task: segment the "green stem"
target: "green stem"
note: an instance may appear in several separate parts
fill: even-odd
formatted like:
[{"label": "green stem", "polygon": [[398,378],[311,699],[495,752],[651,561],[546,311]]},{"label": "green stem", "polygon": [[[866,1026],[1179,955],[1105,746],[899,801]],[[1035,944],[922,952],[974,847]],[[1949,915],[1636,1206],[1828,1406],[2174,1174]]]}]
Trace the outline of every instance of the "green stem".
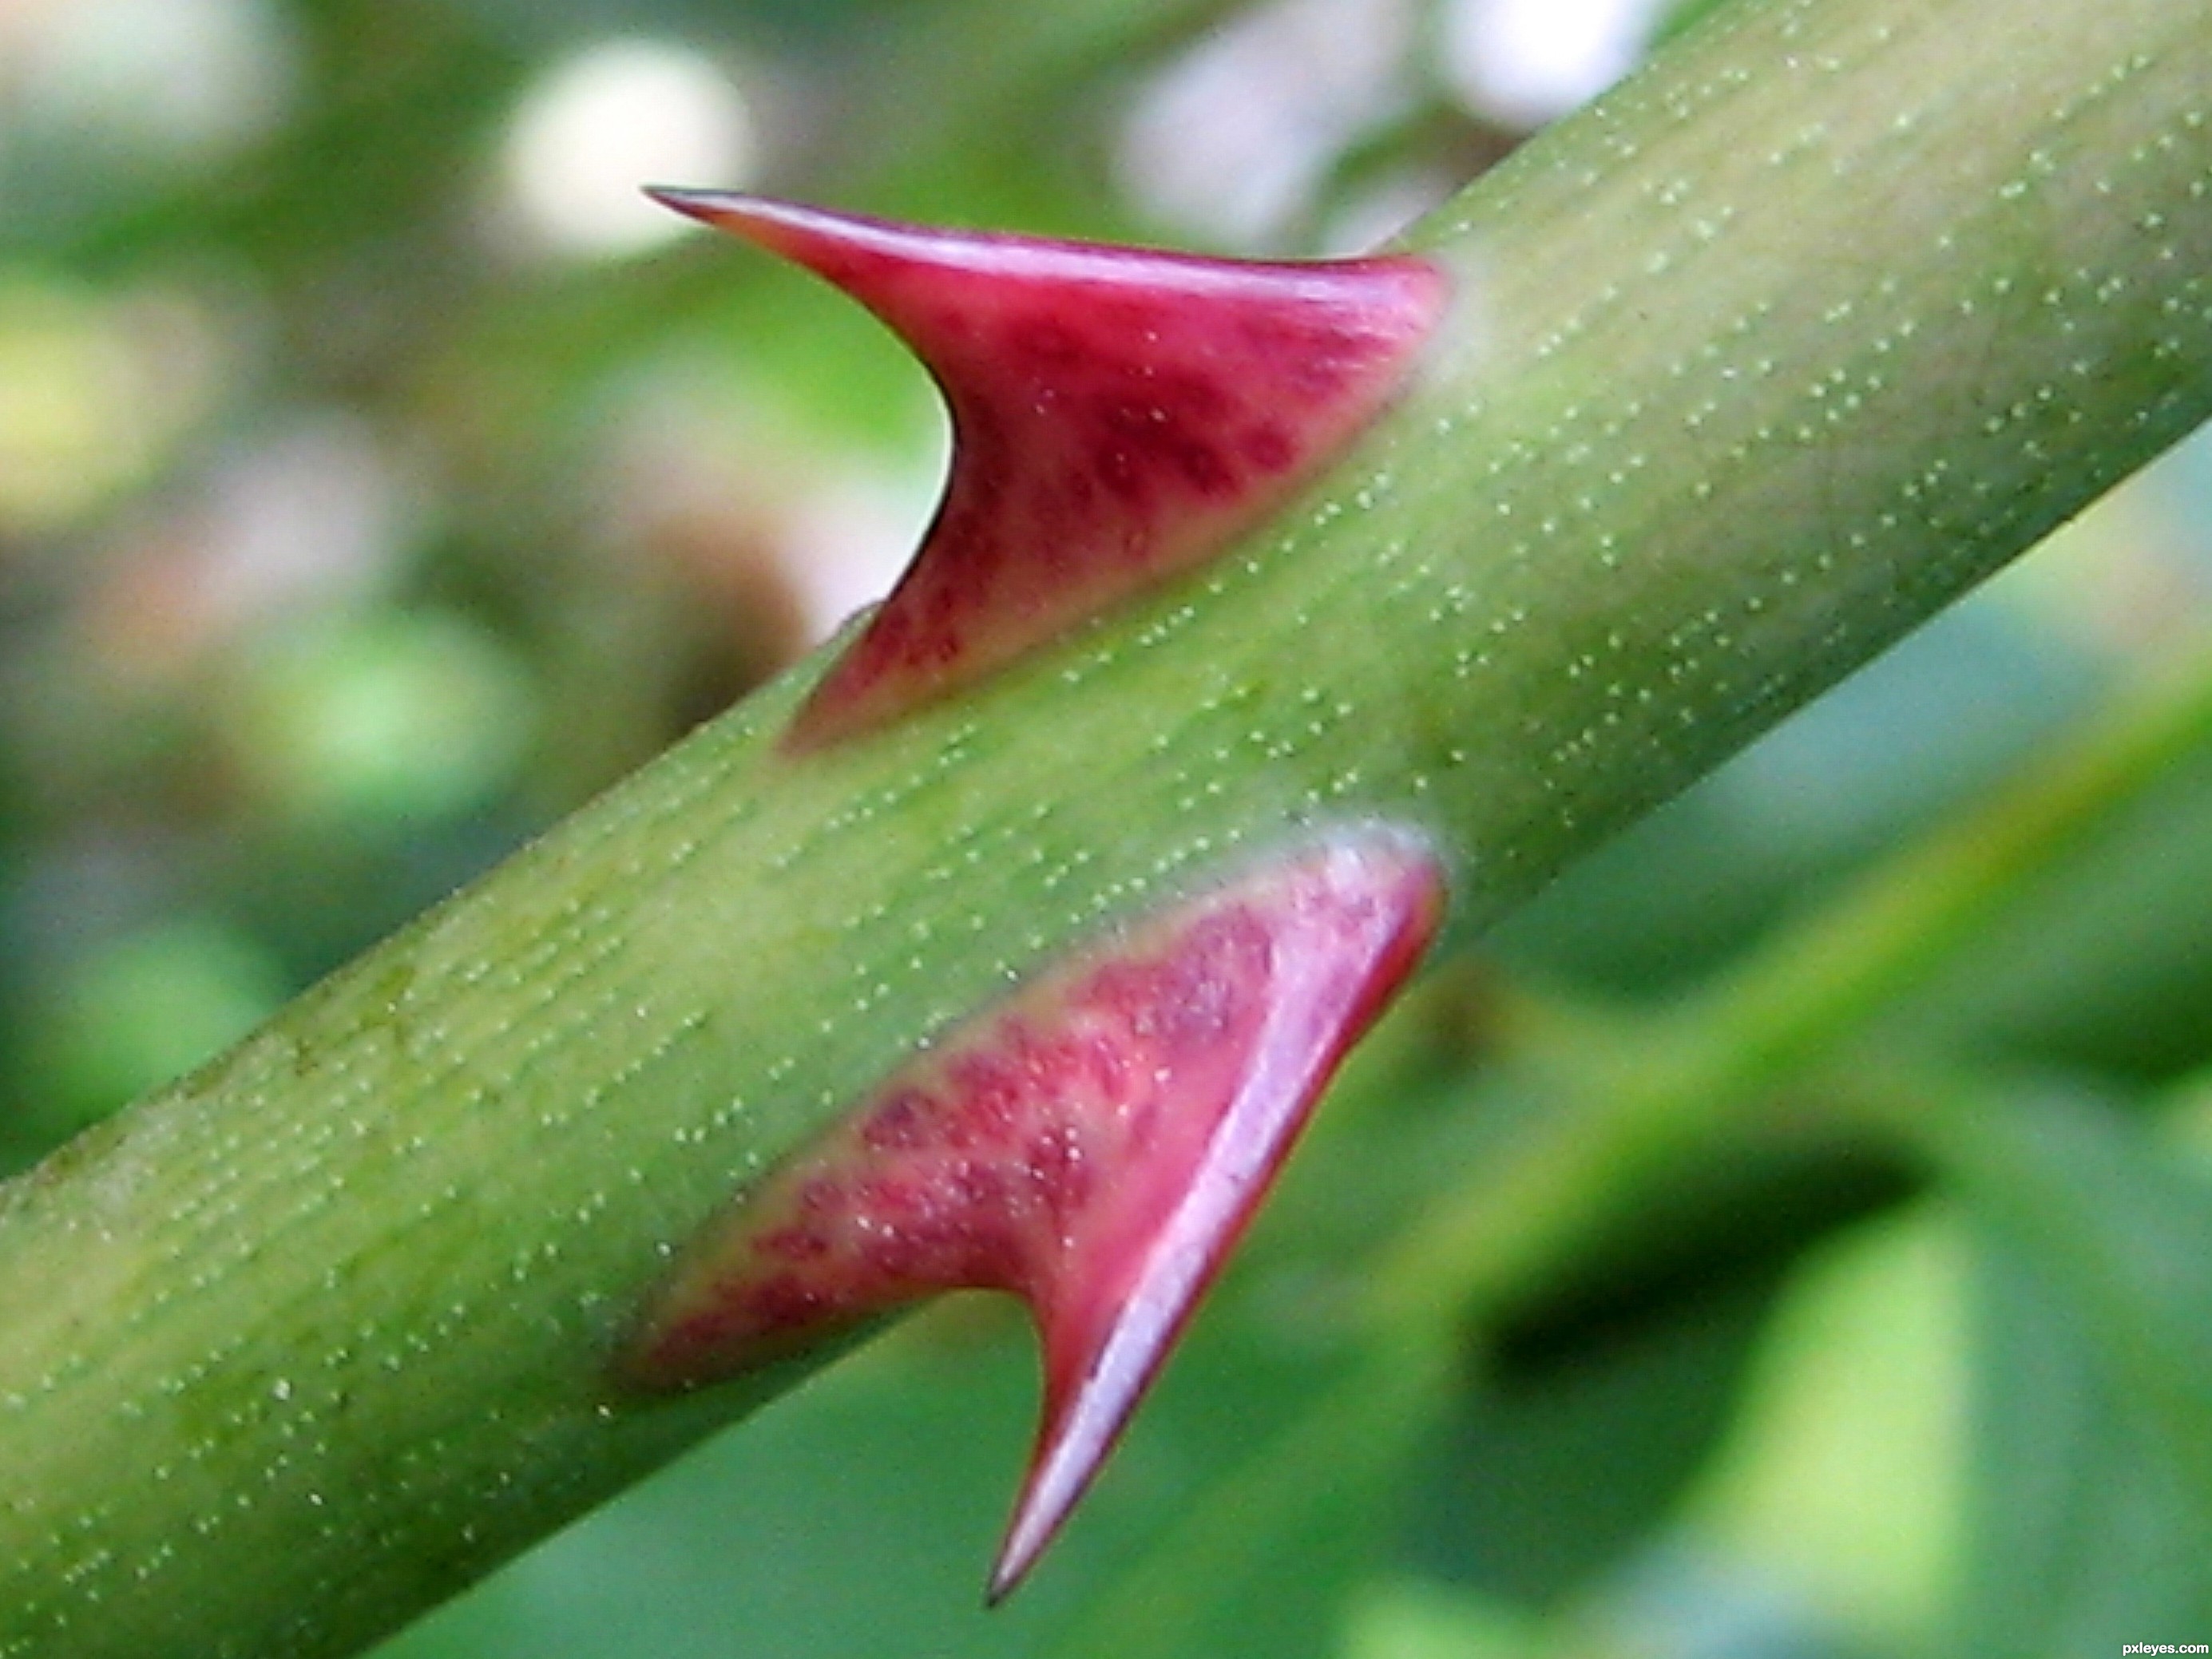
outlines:
[{"label": "green stem", "polygon": [[2205,0],[2052,0],[2027,16],[2004,0],[1747,0],[1473,189],[1417,237],[1455,273],[1457,313],[1416,392],[1304,501],[1203,574],[880,737],[793,763],[772,742],[820,659],[691,738],[519,859],[307,996],[241,1046],[0,1194],[0,1656],[329,1655],[356,1650],[791,1380],[783,1374],[670,1401],[623,1395],[607,1364],[676,1250],[752,1176],[854,1101],[924,1040],[1091,932],[1295,832],[1375,817],[1422,828],[1452,862],[1457,942],[1930,612],[2212,412],[2212,211],[2202,68],[2212,49]]}]

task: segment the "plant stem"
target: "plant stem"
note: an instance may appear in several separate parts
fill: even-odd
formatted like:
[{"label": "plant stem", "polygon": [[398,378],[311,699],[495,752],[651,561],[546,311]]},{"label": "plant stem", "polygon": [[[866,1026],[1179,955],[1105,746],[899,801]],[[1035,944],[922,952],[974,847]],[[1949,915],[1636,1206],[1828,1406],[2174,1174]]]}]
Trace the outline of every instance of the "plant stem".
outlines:
[{"label": "plant stem", "polygon": [[2004,0],[1747,0],[1486,179],[1418,234],[1457,280],[1457,313],[1416,392],[1307,497],[1211,568],[883,735],[793,762],[773,743],[821,658],[690,739],[482,884],[308,995],[234,1052],[61,1154],[0,1195],[0,1656],[327,1655],[353,1651],[787,1382],[795,1370],[671,1400],[623,1395],[606,1365],[669,1260],[746,1182],[861,1096],[917,1044],[1081,939],[1310,825],[1382,818],[1423,829],[1453,860],[1455,938],[1462,942],[1565,864],[1886,644],[2212,412],[2212,214],[2203,82],[2212,21],[2205,0],[2051,0],[2027,18]]}]

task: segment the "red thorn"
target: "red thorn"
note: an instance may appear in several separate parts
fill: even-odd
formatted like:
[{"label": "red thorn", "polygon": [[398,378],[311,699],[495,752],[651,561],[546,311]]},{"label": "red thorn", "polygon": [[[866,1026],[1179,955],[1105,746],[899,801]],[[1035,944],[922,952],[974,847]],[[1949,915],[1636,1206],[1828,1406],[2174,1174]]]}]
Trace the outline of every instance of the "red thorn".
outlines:
[{"label": "red thorn", "polygon": [[955,441],[947,490],[920,553],[865,630],[817,685],[787,740],[807,750],[871,727],[994,670],[1129,593],[1204,560],[1334,457],[1392,398],[1444,307],[1447,284],[1438,267],[1411,255],[1312,263],[1261,263],[908,226],[721,192],[654,190],[657,200],[802,264],[848,292],[899,333],[931,370],[948,404]]},{"label": "red thorn", "polygon": [[1029,1302],[1040,1329],[1044,1377],[1040,1434],[988,1589],[995,1603],[1024,1577],[1089,1486],[1194,1309],[1249,1221],[1335,1067],[1417,961],[1442,913],[1442,879],[1431,854],[1410,836],[1370,830],[1301,850],[1155,918],[1111,946],[1045,975],[911,1064],[816,1146],[770,1175],[696,1255],[660,1301],[629,1366],[635,1381],[677,1388],[737,1373],[936,1290],[979,1286],[1012,1291]]}]

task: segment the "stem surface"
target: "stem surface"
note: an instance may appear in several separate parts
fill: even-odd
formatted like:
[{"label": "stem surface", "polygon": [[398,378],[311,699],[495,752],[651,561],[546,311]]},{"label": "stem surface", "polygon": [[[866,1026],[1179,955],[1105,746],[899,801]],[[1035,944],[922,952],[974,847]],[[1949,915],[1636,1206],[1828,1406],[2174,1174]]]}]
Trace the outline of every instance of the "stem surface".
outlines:
[{"label": "stem surface", "polygon": [[823,656],[703,730],[492,876],[302,999],[236,1050],[64,1151],[0,1194],[0,1656],[316,1656],[352,1652],[794,1378],[798,1365],[672,1399],[623,1395],[606,1369],[670,1259],[746,1182],[857,1099],[924,1041],[1107,922],[1171,897],[1237,854],[1334,820],[1417,827],[1451,857],[1459,941],[2033,541],[2212,412],[2212,151],[2206,129],[2212,6],[2197,0],[2053,0],[2028,15],[2002,0],[1747,0],[1476,185],[1412,239],[1454,272],[1456,309],[1418,387],[1313,489],[1213,566],[878,735],[794,758],[776,743]]}]

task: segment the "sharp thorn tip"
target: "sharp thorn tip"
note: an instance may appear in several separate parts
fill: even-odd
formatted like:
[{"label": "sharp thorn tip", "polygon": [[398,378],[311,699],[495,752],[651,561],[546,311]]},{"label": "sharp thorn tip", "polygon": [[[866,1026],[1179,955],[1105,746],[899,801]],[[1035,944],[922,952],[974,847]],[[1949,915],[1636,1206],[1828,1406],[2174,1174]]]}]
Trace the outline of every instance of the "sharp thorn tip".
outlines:
[{"label": "sharp thorn tip", "polygon": [[740,216],[754,204],[754,199],[740,192],[709,188],[649,185],[641,186],[643,194],[658,204],[686,216],[712,225],[726,227],[731,219]]}]

